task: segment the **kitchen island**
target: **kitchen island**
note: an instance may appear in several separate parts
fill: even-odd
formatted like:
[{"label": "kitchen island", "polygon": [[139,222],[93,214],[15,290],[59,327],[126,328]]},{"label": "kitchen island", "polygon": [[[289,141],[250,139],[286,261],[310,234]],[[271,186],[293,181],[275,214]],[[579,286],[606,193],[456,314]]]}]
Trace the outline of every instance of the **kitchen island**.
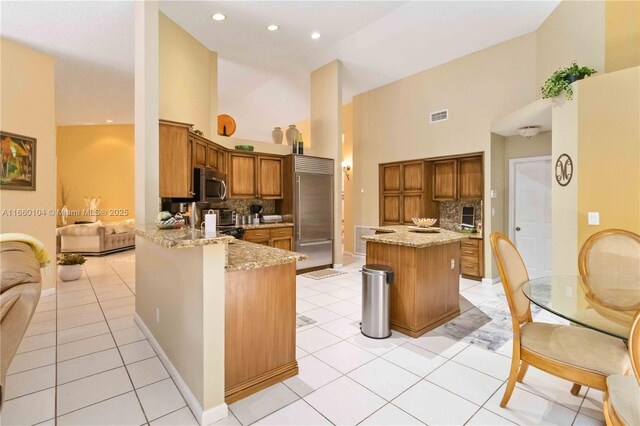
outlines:
[{"label": "kitchen island", "polygon": [[407,226],[386,226],[375,228],[376,234],[361,237],[366,241],[366,263],[390,266],[394,272],[394,281],[390,288],[390,314],[391,328],[413,337],[417,337],[459,315],[460,242],[469,236],[441,229],[433,233],[424,233]]}]

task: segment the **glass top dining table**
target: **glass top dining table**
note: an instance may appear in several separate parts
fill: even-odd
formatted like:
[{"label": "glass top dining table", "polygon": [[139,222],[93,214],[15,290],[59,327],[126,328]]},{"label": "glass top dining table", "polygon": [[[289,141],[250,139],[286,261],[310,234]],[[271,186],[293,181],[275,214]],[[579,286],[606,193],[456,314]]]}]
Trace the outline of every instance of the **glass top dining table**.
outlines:
[{"label": "glass top dining table", "polygon": [[572,322],[612,336],[627,340],[634,314],[640,309],[640,283],[637,279],[612,276],[587,277],[575,276],[550,276],[529,280],[523,284],[522,291],[531,302],[543,309]]}]

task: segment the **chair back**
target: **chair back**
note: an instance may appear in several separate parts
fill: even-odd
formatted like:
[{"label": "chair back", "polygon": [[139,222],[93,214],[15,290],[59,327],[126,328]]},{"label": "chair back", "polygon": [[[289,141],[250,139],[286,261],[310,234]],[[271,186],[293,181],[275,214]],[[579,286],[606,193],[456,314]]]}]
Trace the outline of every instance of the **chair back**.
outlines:
[{"label": "chair back", "polygon": [[[582,277],[601,276],[627,278],[626,282],[633,283],[640,283],[640,235],[622,229],[609,229],[593,234],[584,244],[579,253],[579,270]],[[597,285],[597,280],[593,280],[588,285]]]},{"label": "chair back", "polygon": [[640,383],[640,309],[636,314],[632,323],[630,334],[628,342],[630,360],[631,360],[632,367],[639,385]]},{"label": "chair back", "polygon": [[529,280],[528,273],[525,265],[520,254],[515,246],[503,233],[493,232],[490,237],[492,248],[506,296],[512,317],[520,324],[530,321],[531,317],[530,308],[530,302],[521,290],[523,284]]}]

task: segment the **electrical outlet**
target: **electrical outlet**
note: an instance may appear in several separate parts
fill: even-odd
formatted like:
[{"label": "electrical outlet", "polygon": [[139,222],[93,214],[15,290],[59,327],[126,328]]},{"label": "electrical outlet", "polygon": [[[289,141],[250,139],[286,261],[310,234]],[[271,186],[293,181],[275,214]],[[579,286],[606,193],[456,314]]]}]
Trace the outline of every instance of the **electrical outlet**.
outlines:
[{"label": "electrical outlet", "polygon": [[156,322],[159,323],[160,321],[160,311],[159,307],[156,307]]},{"label": "electrical outlet", "polygon": [[599,219],[599,212],[588,212],[588,225],[598,225],[600,224]]},{"label": "electrical outlet", "polygon": [[491,213],[492,217],[496,215],[496,211],[494,207],[491,208]]},{"label": "electrical outlet", "polygon": [[455,259],[452,258],[451,261],[451,270],[454,270],[455,268]]},{"label": "electrical outlet", "polygon": [[46,266],[44,269],[44,272],[46,276],[49,276],[51,273],[51,268],[50,266]]}]

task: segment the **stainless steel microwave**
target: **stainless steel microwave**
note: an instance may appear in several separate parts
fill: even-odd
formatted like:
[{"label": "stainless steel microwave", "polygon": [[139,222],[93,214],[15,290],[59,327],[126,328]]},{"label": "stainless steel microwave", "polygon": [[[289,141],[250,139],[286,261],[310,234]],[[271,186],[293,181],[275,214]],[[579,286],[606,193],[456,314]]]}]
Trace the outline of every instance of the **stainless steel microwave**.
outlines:
[{"label": "stainless steel microwave", "polygon": [[213,170],[202,168],[194,168],[194,191],[196,200],[203,202],[213,202],[225,200],[227,195],[226,174]]}]

